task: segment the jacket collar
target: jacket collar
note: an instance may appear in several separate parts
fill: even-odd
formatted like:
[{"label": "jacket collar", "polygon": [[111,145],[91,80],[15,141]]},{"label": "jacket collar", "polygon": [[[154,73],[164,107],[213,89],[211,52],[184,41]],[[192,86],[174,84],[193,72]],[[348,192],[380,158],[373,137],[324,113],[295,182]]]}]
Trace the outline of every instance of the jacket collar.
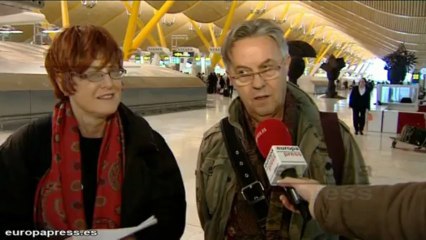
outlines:
[{"label": "jacket collar", "polygon": [[154,139],[153,130],[148,123],[144,118],[138,116],[127,107],[124,104],[120,103],[118,109],[122,123],[124,133],[125,143],[126,152],[132,151],[152,151],[159,150],[157,146]]}]

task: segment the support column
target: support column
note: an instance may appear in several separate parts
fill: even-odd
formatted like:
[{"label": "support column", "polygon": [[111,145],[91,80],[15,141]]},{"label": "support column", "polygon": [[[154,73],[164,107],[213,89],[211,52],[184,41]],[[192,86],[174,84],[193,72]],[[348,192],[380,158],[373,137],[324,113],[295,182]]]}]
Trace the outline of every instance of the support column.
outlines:
[{"label": "support column", "polygon": [[315,36],[318,34],[319,34],[323,31],[324,27],[325,26],[321,26],[319,30],[317,31],[319,32],[315,31],[315,33],[312,38],[310,42],[309,43],[311,46],[315,40]]},{"label": "support column", "polygon": [[286,17],[289,10],[290,5],[289,3],[285,3],[284,8],[283,6],[283,11],[280,17],[280,20],[282,20]]},{"label": "support column", "polygon": [[158,22],[161,18],[171,7],[174,3],[174,0],[167,0],[162,6],[146,25],[138,34],[132,42],[132,48],[136,49],[140,46],[147,37],[147,36]]},{"label": "support column", "polygon": [[[303,12],[301,13],[300,13],[298,17],[296,18],[298,19],[295,19],[294,27],[293,28],[297,26],[299,24],[300,24],[301,21],[304,14]],[[285,40],[286,39],[292,31],[292,26],[290,26],[287,30],[284,35]]]},{"label": "support column", "polygon": [[217,42],[216,38],[214,34],[213,25],[213,23],[209,23],[208,25],[210,33],[214,47],[217,47]]},{"label": "support column", "polygon": [[199,36],[205,47],[206,47],[207,51],[210,51],[210,45],[206,37],[205,37],[203,33],[198,27],[195,22],[191,18],[190,21],[191,25],[192,23],[193,28],[198,36]]},{"label": "support column", "polygon": [[[167,48],[167,47],[163,31],[161,26],[159,22],[158,21],[156,25],[158,34],[160,41],[160,43],[162,47]],[[156,14],[157,11],[153,12]]]},{"label": "support column", "polygon": [[[160,46],[152,36],[151,33],[147,36],[147,38],[148,40],[152,46]],[[144,25],[144,23],[138,18],[137,17],[136,23],[139,29],[143,29]],[[126,1],[122,1],[123,4],[128,12],[131,12],[131,8],[130,6]]]},{"label": "support column", "polygon": [[325,56],[330,49],[332,47],[333,43],[330,43],[327,47],[316,59],[314,63],[315,63],[314,67],[310,74],[312,76],[317,72],[320,67],[322,58]]},{"label": "support column", "polygon": [[339,58],[342,53],[349,45],[349,43],[345,43],[347,44],[343,44],[345,45],[343,46],[342,47],[337,53],[335,56],[337,58]]},{"label": "support column", "polygon": [[252,20],[255,15],[255,11],[261,7],[264,3],[264,1],[258,1],[258,2],[253,10],[253,12],[248,15],[245,20],[248,21],[248,20]]},{"label": "support column", "polygon": [[[237,5],[237,1],[234,0],[231,5],[226,21],[223,28],[221,36],[220,36],[217,44],[219,45],[217,46],[221,46],[227,33],[230,28]],[[212,58],[211,65],[211,69],[214,69],[215,65],[218,63],[221,58],[220,54],[214,54]]]},{"label": "support column", "polygon": [[[129,59],[131,54],[130,52],[132,41],[132,39],[135,33],[136,24],[136,20],[138,17],[139,10],[140,6],[140,1],[138,0],[137,1],[133,1],[132,8],[130,13],[131,13],[128,23],[125,36],[123,43],[123,54],[124,60],[128,60]],[[136,46],[135,49],[137,48]]]},{"label": "support column", "polygon": [[314,24],[314,20],[312,20],[309,25],[308,29],[304,35],[302,39],[302,41],[306,41],[307,36],[310,34],[313,28]]},{"label": "support column", "polygon": [[370,61],[360,74],[363,75],[365,74],[368,69],[372,64]]},{"label": "support column", "polygon": [[62,27],[65,28],[69,27],[70,23],[69,16],[68,5],[66,0],[62,0],[61,3],[61,7],[62,23]]}]

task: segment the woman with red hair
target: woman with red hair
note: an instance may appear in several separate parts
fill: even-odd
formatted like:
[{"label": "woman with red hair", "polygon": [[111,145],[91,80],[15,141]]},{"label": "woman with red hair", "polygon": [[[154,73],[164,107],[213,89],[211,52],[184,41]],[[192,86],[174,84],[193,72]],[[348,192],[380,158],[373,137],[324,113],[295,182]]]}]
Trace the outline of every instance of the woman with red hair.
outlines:
[{"label": "woman with red hair", "polygon": [[88,25],[67,28],[55,38],[46,55],[45,66],[56,96],[60,100],[54,107],[52,116],[41,118],[19,129],[0,146],[0,192],[3,196],[0,201],[0,236],[7,230],[20,229],[24,230],[37,229],[64,230],[109,229],[136,226],[153,214],[158,220],[157,224],[135,234],[135,239],[179,239],[183,233],[185,222],[186,203],[183,182],[176,160],[162,136],[150,127],[148,123],[121,103],[123,81],[126,71],[123,67],[122,53],[118,45],[108,32],[100,27]]}]

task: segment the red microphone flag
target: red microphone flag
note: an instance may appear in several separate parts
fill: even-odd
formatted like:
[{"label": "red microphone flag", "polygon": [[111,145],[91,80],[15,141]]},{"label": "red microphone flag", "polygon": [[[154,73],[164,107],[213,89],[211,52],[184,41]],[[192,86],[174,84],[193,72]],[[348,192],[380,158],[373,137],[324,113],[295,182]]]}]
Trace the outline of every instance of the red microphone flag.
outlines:
[{"label": "red microphone flag", "polygon": [[255,131],[255,137],[256,143],[260,152],[261,152],[262,156],[266,158],[272,146],[277,145],[292,145],[292,138],[290,133],[286,125],[281,121],[277,119],[268,119],[259,123]]}]

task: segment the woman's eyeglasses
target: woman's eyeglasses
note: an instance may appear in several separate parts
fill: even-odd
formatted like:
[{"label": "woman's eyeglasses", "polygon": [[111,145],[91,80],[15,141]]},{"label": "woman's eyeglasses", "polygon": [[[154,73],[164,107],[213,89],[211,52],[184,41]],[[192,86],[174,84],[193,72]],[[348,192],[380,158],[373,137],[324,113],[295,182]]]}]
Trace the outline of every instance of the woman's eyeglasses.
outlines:
[{"label": "woman's eyeglasses", "polygon": [[79,77],[79,78],[87,80],[91,82],[98,82],[102,81],[105,77],[107,75],[109,75],[110,78],[114,80],[120,80],[126,75],[127,71],[124,69],[115,69],[117,70],[112,70],[106,73],[101,71],[97,71],[80,74],[76,73],[71,73],[74,75]]}]

